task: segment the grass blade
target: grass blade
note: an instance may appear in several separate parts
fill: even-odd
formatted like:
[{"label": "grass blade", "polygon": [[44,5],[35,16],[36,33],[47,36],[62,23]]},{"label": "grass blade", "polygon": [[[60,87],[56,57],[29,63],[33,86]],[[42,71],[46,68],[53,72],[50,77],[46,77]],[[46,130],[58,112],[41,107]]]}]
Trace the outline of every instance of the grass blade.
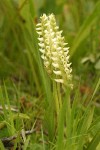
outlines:
[{"label": "grass blade", "polygon": [[88,35],[91,28],[91,27],[96,20],[100,15],[100,1],[98,1],[97,4],[96,4],[94,9],[92,13],[85,21],[79,31],[73,43],[71,50],[70,56],[73,57],[74,55],[77,51],[77,49],[82,42]]},{"label": "grass blade", "polygon": [[98,132],[94,137],[88,147],[87,150],[95,150],[100,141],[100,132]]}]

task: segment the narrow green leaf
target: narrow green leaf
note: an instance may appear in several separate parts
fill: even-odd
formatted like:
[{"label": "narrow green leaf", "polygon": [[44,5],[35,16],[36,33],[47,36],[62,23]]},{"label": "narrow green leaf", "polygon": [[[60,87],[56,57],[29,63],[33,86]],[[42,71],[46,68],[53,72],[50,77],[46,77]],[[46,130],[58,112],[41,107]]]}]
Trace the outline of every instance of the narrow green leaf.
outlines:
[{"label": "narrow green leaf", "polygon": [[2,143],[0,139],[0,150],[5,150],[3,143]]},{"label": "narrow green leaf", "polygon": [[87,149],[88,150],[96,150],[96,148],[100,141],[100,132],[98,132],[94,137],[90,144],[89,145]]},{"label": "narrow green leaf", "polygon": [[[86,19],[79,31],[73,43],[71,50],[70,56],[73,57],[77,50],[77,49],[82,42],[89,34],[91,27],[96,20],[100,15],[100,2],[99,0],[96,4],[94,9],[90,16]],[[81,49],[80,50],[81,52]]]},{"label": "narrow green leaf", "polygon": [[60,149],[64,150],[64,124],[65,120],[66,108],[66,100],[65,100],[59,113],[59,117],[58,126],[58,135],[57,142],[56,147],[57,145],[56,150],[62,150]]}]

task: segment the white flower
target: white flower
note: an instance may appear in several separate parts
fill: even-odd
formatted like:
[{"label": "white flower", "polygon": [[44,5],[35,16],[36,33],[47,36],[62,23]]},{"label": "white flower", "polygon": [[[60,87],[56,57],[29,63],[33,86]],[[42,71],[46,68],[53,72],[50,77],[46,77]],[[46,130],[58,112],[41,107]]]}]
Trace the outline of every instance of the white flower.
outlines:
[{"label": "white flower", "polygon": [[64,47],[69,43],[66,43],[64,37],[62,37],[62,31],[59,31],[59,27],[56,24],[55,16],[52,14],[48,16],[45,15],[47,14],[43,14],[40,18],[40,23],[37,24],[37,28],[36,29],[39,36],[38,41],[39,39],[39,45],[40,49],[39,49],[41,53],[41,58],[43,59],[44,63],[44,65],[48,73],[50,74],[51,78],[55,80],[56,82],[69,85],[72,87],[71,81],[72,79],[71,71],[72,73],[71,63],[69,63],[69,54],[68,56],[69,51],[69,47]]}]

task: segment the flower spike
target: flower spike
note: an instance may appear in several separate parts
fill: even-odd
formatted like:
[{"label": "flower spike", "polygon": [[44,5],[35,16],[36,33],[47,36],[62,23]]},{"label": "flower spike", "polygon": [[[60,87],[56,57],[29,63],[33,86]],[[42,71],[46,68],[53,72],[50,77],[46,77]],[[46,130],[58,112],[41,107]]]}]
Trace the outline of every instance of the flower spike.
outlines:
[{"label": "flower spike", "polygon": [[46,69],[46,70],[52,79],[57,82],[60,83],[67,85],[70,85],[68,86],[72,87],[72,78],[71,71],[72,73],[71,63],[69,63],[69,54],[68,56],[69,51],[69,47],[67,47],[65,46],[69,43],[66,43],[64,37],[62,35],[62,31],[59,31],[59,28],[56,23],[55,16],[52,14],[48,15],[44,14],[40,17],[40,23],[37,24],[36,28],[37,34],[38,32],[39,38],[38,36],[40,50],[41,54],[41,59],[42,57],[44,65]]}]

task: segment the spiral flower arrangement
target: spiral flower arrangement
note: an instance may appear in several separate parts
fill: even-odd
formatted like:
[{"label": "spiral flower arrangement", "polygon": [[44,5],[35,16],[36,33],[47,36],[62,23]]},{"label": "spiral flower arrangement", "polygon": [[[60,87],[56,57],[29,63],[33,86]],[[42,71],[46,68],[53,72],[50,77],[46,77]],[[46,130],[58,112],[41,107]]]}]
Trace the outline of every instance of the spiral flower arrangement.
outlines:
[{"label": "spiral flower arrangement", "polygon": [[43,63],[47,72],[48,72],[49,76],[58,83],[63,83],[61,84],[70,85],[68,86],[72,87],[72,82],[71,84],[72,78],[71,71],[72,73],[71,63],[69,61],[69,48],[67,46],[68,43],[65,43],[65,40],[63,36],[62,35],[62,31],[59,31],[59,28],[56,23],[55,16],[52,14],[48,15],[44,14],[40,17],[40,23],[37,24],[36,29],[37,32],[39,36],[38,38],[39,42],[39,50],[41,53],[41,58],[43,59]]}]

